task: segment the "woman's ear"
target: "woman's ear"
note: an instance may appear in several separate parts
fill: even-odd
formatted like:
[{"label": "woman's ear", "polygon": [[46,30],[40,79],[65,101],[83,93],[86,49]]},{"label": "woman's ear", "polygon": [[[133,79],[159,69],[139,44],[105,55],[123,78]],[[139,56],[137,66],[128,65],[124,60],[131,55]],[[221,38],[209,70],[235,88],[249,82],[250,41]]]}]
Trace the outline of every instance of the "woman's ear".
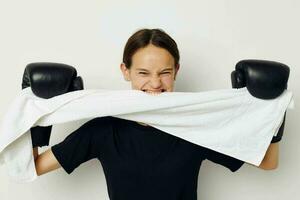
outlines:
[{"label": "woman's ear", "polygon": [[174,80],[176,80],[176,78],[178,71],[180,67],[180,64],[177,64],[175,67],[175,71]]},{"label": "woman's ear", "polygon": [[121,63],[120,66],[120,68],[122,72],[123,76],[126,81],[130,81],[129,70],[129,68],[128,70],[125,64],[126,63]]}]

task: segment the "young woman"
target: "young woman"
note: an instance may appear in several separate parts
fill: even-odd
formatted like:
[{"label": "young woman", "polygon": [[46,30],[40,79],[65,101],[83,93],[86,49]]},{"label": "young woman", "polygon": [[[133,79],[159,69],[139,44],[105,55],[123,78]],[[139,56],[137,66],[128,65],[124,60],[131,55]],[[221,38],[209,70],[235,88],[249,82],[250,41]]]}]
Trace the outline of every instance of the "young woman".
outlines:
[{"label": "young woman", "polygon": [[[224,166],[234,172],[242,166],[244,162],[183,140],[143,123],[108,116],[91,119],[69,135],[60,143],[53,146],[42,154],[38,155],[38,149],[34,148],[37,175],[41,175],[61,167],[69,174],[82,163],[94,158],[98,159],[102,164],[106,179],[110,200],[145,200],[150,199],[161,200],[173,200],[178,199],[197,200],[197,185],[199,169],[203,160],[207,159]],[[176,42],[166,33],[160,29],[142,29],[133,34],[128,40],[124,49],[123,58],[120,68],[126,81],[130,81],[132,89],[144,91],[153,95],[158,95],[162,92],[172,92],[179,68],[179,53]],[[271,143],[259,169],[273,169],[277,167],[278,157],[278,143]]]}]

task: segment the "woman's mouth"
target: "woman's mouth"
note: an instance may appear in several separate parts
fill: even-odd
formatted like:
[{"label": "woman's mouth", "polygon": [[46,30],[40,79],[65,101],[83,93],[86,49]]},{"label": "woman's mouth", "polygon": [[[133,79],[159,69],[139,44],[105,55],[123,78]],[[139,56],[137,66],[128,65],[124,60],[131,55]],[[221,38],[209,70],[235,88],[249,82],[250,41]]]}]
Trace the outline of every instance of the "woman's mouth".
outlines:
[{"label": "woman's mouth", "polygon": [[165,90],[163,89],[159,90],[154,90],[156,91],[150,90],[141,90],[144,92],[151,94],[159,94],[163,92],[165,92]]}]

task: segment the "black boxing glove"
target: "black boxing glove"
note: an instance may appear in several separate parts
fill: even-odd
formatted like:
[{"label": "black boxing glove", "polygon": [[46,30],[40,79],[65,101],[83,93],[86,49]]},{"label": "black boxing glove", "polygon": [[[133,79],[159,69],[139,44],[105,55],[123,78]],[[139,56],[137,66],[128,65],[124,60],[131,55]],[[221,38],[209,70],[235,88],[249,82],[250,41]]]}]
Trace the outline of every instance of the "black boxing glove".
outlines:
[{"label": "black boxing glove", "polygon": [[[22,89],[29,87],[31,87],[32,92],[37,96],[46,99],[69,92],[83,89],[83,82],[80,76],[77,77],[77,72],[75,68],[71,66],[65,64],[55,63],[41,62],[39,63],[31,63],[26,66],[23,76],[22,85]],[[38,146],[40,147],[44,146],[48,146],[50,138],[52,126],[43,127],[37,126],[30,129],[31,133],[32,144],[33,148]]]},{"label": "black boxing glove", "polygon": [[[278,97],[287,88],[287,84],[290,70],[288,66],[284,64],[278,62],[262,60],[242,60],[237,63],[235,69],[231,74],[231,82],[233,88],[238,88],[247,87],[249,93],[255,97],[263,99],[272,99]],[[283,121],[278,131],[276,136],[273,136],[271,143],[279,142],[282,138],[284,128],[286,112],[284,115]]]}]

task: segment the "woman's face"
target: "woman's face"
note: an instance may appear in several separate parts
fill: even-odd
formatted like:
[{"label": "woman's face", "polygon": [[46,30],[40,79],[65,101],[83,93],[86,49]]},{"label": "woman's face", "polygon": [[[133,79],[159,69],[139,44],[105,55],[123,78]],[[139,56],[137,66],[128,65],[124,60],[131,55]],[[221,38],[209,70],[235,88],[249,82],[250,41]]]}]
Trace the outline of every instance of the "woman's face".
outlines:
[{"label": "woman's face", "polygon": [[132,90],[139,90],[150,93],[173,92],[176,75],[179,69],[179,65],[174,68],[174,59],[172,55],[166,50],[162,48],[150,44],[144,48],[139,49],[132,57],[132,62],[131,69],[128,70],[123,62],[120,66],[124,77],[126,81],[131,81]]}]

